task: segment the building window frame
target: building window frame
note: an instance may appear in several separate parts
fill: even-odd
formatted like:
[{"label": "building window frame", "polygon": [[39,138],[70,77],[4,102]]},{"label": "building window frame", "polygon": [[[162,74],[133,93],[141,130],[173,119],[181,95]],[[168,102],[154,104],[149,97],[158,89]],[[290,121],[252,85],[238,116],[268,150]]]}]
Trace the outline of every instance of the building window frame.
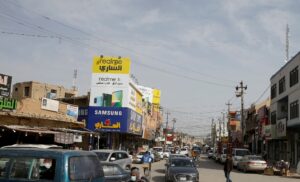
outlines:
[{"label": "building window frame", "polygon": [[283,77],[279,80],[279,94],[283,93],[286,89],[286,88],[285,84],[286,86],[285,82],[285,76]]},{"label": "building window frame", "polygon": [[277,117],[276,119],[277,115],[276,117],[276,111],[272,111],[274,112],[271,112],[271,114],[270,118],[271,124],[276,124]]},{"label": "building window frame", "polygon": [[297,66],[292,70],[290,72],[290,87],[291,87],[297,84],[299,80],[298,75],[298,66]]},{"label": "building window frame", "polygon": [[29,86],[25,86],[24,89],[24,97],[30,97],[30,87]]},{"label": "building window frame", "polygon": [[271,99],[275,98],[277,94],[277,86],[275,83],[273,86],[272,84],[271,91]]},{"label": "building window frame", "polygon": [[298,100],[295,101],[290,103],[290,119],[294,119],[299,117],[299,105]]}]

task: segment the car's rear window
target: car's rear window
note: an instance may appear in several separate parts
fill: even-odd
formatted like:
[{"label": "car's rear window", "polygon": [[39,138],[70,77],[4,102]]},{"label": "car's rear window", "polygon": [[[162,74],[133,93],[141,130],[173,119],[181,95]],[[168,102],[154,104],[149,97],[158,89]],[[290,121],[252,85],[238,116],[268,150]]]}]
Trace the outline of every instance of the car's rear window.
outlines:
[{"label": "car's rear window", "polygon": [[236,150],[236,154],[237,156],[241,156],[250,155],[250,152],[247,150]]},{"label": "car's rear window", "polygon": [[247,158],[249,158],[249,160],[263,160],[262,157],[258,156],[251,156]]},{"label": "car's rear window", "polygon": [[108,158],[110,154],[109,152],[96,152],[97,155],[100,161],[107,161]]},{"label": "car's rear window", "polygon": [[99,161],[96,156],[80,156],[76,157],[71,157],[69,160],[69,176],[70,180],[89,180],[102,177],[104,176],[103,171],[103,169]]},{"label": "car's rear window", "polygon": [[193,165],[191,161],[190,160],[180,159],[172,159],[171,164],[172,167],[192,167]]},{"label": "car's rear window", "polygon": [[155,148],[155,147],[152,149],[158,152],[162,152],[164,150],[161,148]]}]

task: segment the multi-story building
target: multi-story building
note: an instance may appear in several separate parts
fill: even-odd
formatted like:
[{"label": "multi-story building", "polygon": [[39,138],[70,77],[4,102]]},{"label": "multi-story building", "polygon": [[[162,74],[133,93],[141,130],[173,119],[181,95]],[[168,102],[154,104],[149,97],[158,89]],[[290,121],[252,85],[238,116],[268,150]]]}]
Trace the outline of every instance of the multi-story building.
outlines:
[{"label": "multi-story building", "polygon": [[283,160],[290,161],[292,165],[296,165],[300,158],[300,122],[299,113],[300,91],[299,75],[300,57],[300,51],[288,62],[271,77],[271,103],[270,107],[271,131],[272,135],[268,147],[268,151],[269,157],[273,160]]}]

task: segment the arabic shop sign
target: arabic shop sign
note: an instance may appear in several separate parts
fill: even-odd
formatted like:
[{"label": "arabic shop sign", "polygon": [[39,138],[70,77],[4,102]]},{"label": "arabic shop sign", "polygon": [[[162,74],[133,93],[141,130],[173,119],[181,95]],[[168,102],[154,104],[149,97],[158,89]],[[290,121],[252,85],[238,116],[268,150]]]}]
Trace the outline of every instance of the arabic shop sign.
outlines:
[{"label": "arabic shop sign", "polygon": [[4,109],[5,110],[15,110],[17,107],[17,101],[14,99],[7,98],[3,97],[0,97],[0,110]]},{"label": "arabic shop sign", "polygon": [[11,87],[12,77],[7,75],[1,74],[0,75],[0,96],[5,97],[10,97],[10,93]]},{"label": "arabic shop sign", "polygon": [[127,131],[128,110],[127,108],[106,107],[89,107],[88,110],[89,116],[88,114],[88,119],[87,128],[94,131],[113,132],[117,132],[126,133]]},{"label": "arabic shop sign", "polygon": [[119,58],[113,57],[96,56],[93,60],[92,72],[94,73],[109,74],[129,74],[130,70],[130,59],[128,58]]}]

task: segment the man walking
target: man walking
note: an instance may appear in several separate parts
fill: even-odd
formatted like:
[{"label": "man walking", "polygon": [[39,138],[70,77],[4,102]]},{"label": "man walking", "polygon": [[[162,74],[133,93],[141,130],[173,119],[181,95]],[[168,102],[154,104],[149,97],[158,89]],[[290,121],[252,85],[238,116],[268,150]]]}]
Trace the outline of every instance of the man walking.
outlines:
[{"label": "man walking", "polygon": [[226,160],[224,164],[224,173],[226,178],[226,182],[232,182],[232,180],[230,178],[230,172],[232,171],[233,167],[233,165],[232,156],[227,154],[227,156]]}]

